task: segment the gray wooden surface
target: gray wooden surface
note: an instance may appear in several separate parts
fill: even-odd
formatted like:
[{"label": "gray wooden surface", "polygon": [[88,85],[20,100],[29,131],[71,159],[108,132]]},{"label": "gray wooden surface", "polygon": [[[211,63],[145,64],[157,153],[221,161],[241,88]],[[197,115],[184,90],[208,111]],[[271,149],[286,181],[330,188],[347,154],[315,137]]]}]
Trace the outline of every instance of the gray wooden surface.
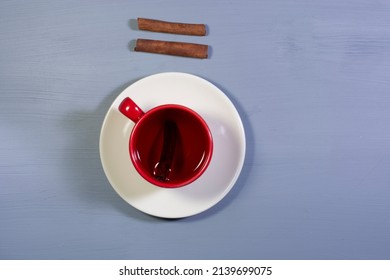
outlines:
[{"label": "gray wooden surface", "polygon": [[[339,259],[390,259],[390,1],[333,0],[263,1],[148,1],[132,0],[98,1],[0,0],[0,259]],[[113,191],[102,170],[98,149],[98,140],[102,121],[111,103],[124,88],[142,77],[165,71],[186,72],[200,76],[219,86],[235,104],[243,120],[247,137],[247,156],[241,177],[229,195],[215,207],[199,215],[179,220],[158,219],[139,212],[127,204]],[[132,52],[135,38],[178,40],[209,44],[212,50],[210,59],[200,60]],[[197,38],[137,31],[134,22],[137,17],[208,24],[209,36]]]}]

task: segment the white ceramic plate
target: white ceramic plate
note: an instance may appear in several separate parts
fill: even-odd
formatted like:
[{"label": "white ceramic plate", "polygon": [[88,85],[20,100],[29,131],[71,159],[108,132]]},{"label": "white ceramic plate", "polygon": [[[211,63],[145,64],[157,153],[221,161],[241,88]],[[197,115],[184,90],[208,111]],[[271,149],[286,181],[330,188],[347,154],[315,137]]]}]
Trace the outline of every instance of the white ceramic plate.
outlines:
[{"label": "white ceramic plate", "polygon": [[[100,156],[105,173],[114,190],[128,203],[139,210],[151,215],[166,218],[182,218],[203,212],[218,203],[231,189],[238,178],[244,162],[246,145],[244,129],[239,114],[234,106],[224,93],[211,83],[199,77],[183,73],[162,73],[146,77],[134,83],[127,88],[118,96],[109,109],[103,123],[100,138]],[[209,125],[212,133],[214,144],[213,156],[208,168],[199,179],[189,185],[180,188],[172,189],[159,188],[146,181],[137,173],[129,157],[128,146],[129,137],[134,123],[122,115],[117,109],[119,104],[126,97],[130,97],[145,111],[162,104],[180,104],[188,107],[199,113]]]}]

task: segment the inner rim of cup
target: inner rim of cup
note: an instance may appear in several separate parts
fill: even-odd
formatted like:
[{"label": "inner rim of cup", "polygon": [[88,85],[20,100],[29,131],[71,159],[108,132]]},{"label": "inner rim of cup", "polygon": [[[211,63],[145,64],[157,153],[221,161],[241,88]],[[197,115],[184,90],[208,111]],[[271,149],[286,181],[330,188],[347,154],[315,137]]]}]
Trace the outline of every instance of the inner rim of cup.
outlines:
[{"label": "inner rim of cup", "polygon": [[[175,188],[182,187],[191,183],[200,177],[207,168],[211,160],[213,149],[213,142],[211,132],[207,124],[204,120],[198,113],[191,109],[182,105],[174,104],[168,104],[166,105],[161,105],[146,112],[133,128],[130,138],[129,147],[130,156],[133,164],[140,175],[145,179],[154,185],[167,188]],[[140,133],[142,133],[141,129],[155,129],[153,128],[145,128],[149,121],[154,124],[156,116],[160,115],[177,113],[181,113],[189,119],[194,122],[194,126],[198,129],[202,128],[202,132],[197,131],[192,133],[189,128],[183,128],[188,133],[196,138],[197,132],[199,132],[198,139],[201,135],[205,152],[195,171],[186,178],[180,178],[169,182],[159,181],[151,175],[151,166],[145,168],[145,162],[142,162],[140,153],[147,153],[146,151],[141,152],[139,146],[141,141],[149,142],[150,146],[152,141],[151,139],[138,139],[141,137]],[[193,140],[188,140],[194,144]],[[154,135],[152,132],[149,136]],[[187,146],[186,149],[190,149]],[[180,123],[181,120],[177,121]]]}]

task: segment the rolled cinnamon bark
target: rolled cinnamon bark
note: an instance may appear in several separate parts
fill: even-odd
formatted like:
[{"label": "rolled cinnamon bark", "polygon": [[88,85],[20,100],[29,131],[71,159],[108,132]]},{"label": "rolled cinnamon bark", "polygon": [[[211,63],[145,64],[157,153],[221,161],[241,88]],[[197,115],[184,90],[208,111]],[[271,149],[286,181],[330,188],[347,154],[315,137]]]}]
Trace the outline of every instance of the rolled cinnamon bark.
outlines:
[{"label": "rolled cinnamon bark", "polygon": [[135,48],[134,50],[138,52],[145,52],[163,54],[179,56],[198,58],[202,58],[203,59],[208,57],[208,45],[189,43],[181,42],[161,41],[157,40],[141,39],[137,39]]},{"label": "rolled cinnamon bark", "polygon": [[138,28],[141,30],[156,32],[170,33],[177,34],[185,35],[206,36],[206,24],[194,24],[174,22],[170,22],[158,20],[143,18],[138,18],[137,20],[138,24]]}]

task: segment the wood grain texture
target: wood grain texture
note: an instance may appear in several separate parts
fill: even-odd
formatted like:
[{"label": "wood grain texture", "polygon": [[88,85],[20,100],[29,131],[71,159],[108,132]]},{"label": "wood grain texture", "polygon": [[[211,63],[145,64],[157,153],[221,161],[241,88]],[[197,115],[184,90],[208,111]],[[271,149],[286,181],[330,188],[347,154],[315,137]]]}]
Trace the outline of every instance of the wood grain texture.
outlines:
[{"label": "wood grain texture", "polygon": [[[166,1],[162,6],[160,1],[82,1],[16,0],[0,2],[0,259],[344,259],[390,259],[390,229],[390,129],[390,20],[387,1],[340,0],[322,1],[222,1]],[[128,205],[117,196],[103,173],[99,156],[99,135],[103,119],[111,103],[122,90],[135,81],[150,74],[169,71],[188,72],[205,78],[223,90],[236,106],[243,120],[247,138],[247,154],[243,171],[231,193],[215,207],[200,215],[187,219],[167,221],[147,216]],[[161,18],[179,22],[206,22],[211,31],[206,37],[191,37],[191,42],[210,45],[209,59],[201,60],[134,52],[130,46],[132,40],[142,37],[158,40],[177,40],[180,35],[145,32],[133,27],[131,21],[139,17]]]}]

